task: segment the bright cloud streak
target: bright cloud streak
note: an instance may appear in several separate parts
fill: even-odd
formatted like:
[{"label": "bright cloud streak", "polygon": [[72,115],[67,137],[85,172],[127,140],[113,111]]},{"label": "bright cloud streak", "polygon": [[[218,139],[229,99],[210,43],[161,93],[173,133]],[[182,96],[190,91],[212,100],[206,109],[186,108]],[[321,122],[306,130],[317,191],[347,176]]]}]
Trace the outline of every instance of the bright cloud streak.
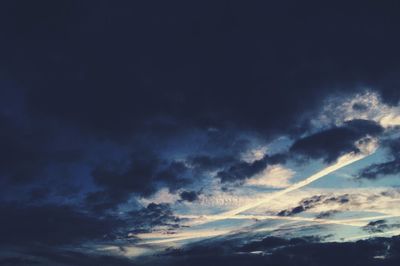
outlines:
[{"label": "bright cloud streak", "polygon": [[290,179],[294,176],[295,172],[280,165],[273,165],[268,167],[263,171],[254,177],[247,180],[245,184],[255,186],[263,186],[275,188],[287,188],[290,184]]},{"label": "bright cloud streak", "polygon": [[340,157],[335,164],[329,166],[313,175],[310,176],[305,179],[290,186],[285,189],[279,191],[268,195],[262,199],[255,201],[243,206],[220,214],[215,216],[208,216],[211,220],[215,220],[226,219],[241,213],[259,206],[268,202],[269,201],[282,196],[288,193],[308,185],[317,180],[331,173],[355,162],[365,158],[371,154],[375,151],[376,147],[372,150],[368,149],[367,152],[362,152],[358,154],[353,152]]},{"label": "bright cloud streak", "polygon": [[[395,217],[392,215],[384,215],[367,217],[352,219],[335,220],[300,217],[286,217],[280,216],[258,215],[237,215],[229,218],[230,219],[244,219],[267,220],[285,220],[297,222],[306,222],[322,224],[335,224],[348,226],[361,227],[367,225],[368,221]],[[235,232],[236,230],[201,230],[197,231],[190,231],[182,232],[174,234],[156,233],[138,234],[137,236],[143,240],[145,244],[161,244],[186,240],[219,236]],[[270,228],[255,230],[258,231],[273,230],[277,228],[273,228],[269,227]],[[183,216],[186,218],[194,218],[197,216]],[[221,217],[222,220],[226,218]]]},{"label": "bright cloud streak", "polygon": [[[145,244],[161,244],[165,243],[172,242],[187,240],[192,239],[205,238],[217,236],[224,235],[231,232],[231,230],[211,230],[207,231],[203,230],[202,231],[198,231],[179,233],[173,235],[171,235],[175,237],[168,237],[168,235],[164,235],[162,239],[158,239],[147,241],[145,241]],[[143,236],[142,234],[142,238],[154,238],[154,236],[150,234],[147,236]]]},{"label": "bright cloud streak", "polygon": [[[320,171],[308,177],[303,180],[277,192],[272,193],[261,199],[256,200],[238,208],[216,215],[205,216],[187,215],[180,216],[180,218],[187,218],[196,220],[198,221],[190,221],[188,225],[197,225],[213,221],[231,219],[245,219],[264,220],[268,219],[275,220],[287,220],[294,221],[313,222],[321,224],[337,224],[351,226],[365,226],[364,220],[368,221],[376,219],[381,219],[390,217],[392,215],[382,215],[375,217],[366,217],[357,219],[339,220],[333,220],[299,217],[291,217],[260,215],[241,215],[241,213],[259,206],[279,197],[308,185],[317,180],[329,174],[355,162],[365,158],[375,152],[377,145],[377,141],[360,141],[357,145],[361,152],[357,153],[351,152],[340,157],[335,164],[331,165]],[[149,241],[145,241],[146,244],[161,244],[171,242],[181,241],[190,239],[205,238],[223,235],[233,232],[230,230],[203,230],[199,231],[189,231],[178,233],[171,235],[157,233],[153,233],[140,235],[141,239],[153,239]],[[160,239],[154,239],[155,238],[162,238]]]}]

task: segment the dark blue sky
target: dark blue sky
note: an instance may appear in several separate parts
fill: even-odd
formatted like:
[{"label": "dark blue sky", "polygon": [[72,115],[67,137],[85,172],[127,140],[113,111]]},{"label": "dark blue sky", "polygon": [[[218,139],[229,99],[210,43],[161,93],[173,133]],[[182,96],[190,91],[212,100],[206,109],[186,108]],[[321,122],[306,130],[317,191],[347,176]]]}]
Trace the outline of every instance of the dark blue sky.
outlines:
[{"label": "dark blue sky", "polygon": [[[145,256],[141,264],[240,265],[293,265],[293,257],[301,265],[396,265],[400,259],[398,232],[389,233],[400,227],[393,203],[400,198],[399,184],[400,64],[400,3],[396,1],[59,1],[10,1],[0,2],[0,251],[0,265],[136,265],[138,255]],[[318,218],[338,220],[343,229],[303,225],[286,228],[288,221],[310,222],[310,218]],[[300,182],[320,171],[326,179],[314,184],[295,187]],[[205,248],[199,240],[206,241],[206,247],[227,246],[217,252]],[[346,218],[360,219],[350,224]],[[165,262],[153,254],[165,256]],[[385,218],[367,220],[368,216]],[[328,251],[339,255],[333,258]],[[292,233],[284,237],[286,229]]]}]

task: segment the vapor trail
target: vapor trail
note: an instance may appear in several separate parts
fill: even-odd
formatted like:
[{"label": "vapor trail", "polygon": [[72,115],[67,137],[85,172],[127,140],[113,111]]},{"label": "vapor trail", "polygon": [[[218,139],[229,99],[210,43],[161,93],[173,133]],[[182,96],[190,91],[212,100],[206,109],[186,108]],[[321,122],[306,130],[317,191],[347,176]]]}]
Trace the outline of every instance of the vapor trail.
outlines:
[{"label": "vapor trail", "polygon": [[370,155],[374,152],[376,148],[372,150],[370,149],[364,150],[364,152],[358,154],[353,152],[340,157],[335,164],[331,165],[299,182],[296,183],[290,186],[285,189],[269,194],[265,197],[235,209],[215,215],[201,216],[205,221],[202,222],[222,220],[232,218],[237,215],[241,213],[259,206],[288,193],[308,185],[313,182],[327,175],[344,167],[362,159]]},{"label": "vapor trail", "polygon": [[180,218],[199,219],[204,219],[207,221],[213,220],[234,219],[251,219],[259,221],[260,220],[285,220],[294,221],[313,222],[323,224],[335,224],[353,226],[363,226],[366,224],[361,221],[368,221],[372,220],[389,218],[393,217],[397,217],[398,215],[389,215],[384,214],[384,215],[375,216],[358,218],[337,220],[331,219],[325,219],[302,217],[287,216],[267,215],[242,215],[226,216],[214,215],[209,218],[208,216],[200,216],[186,215],[180,216]]},{"label": "vapor trail", "polygon": [[339,158],[336,163],[310,176],[305,179],[290,186],[285,189],[276,192],[268,195],[262,199],[259,200],[229,211],[220,214],[217,216],[224,217],[230,217],[241,213],[248,210],[259,206],[269,201],[284,195],[288,193],[308,185],[313,182],[335,171],[353,163],[362,159],[370,154],[358,154],[350,153]]},{"label": "vapor trail", "polygon": [[[300,221],[316,222],[319,223],[326,224],[330,223],[354,226],[361,226],[360,223],[357,223],[357,219],[345,220],[329,220],[312,218],[296,217],[267,216],[247,215],[238,215],[241,213],[259,206],[269,201],[305,186],[331,173],[366,157],[370,155],[376,150],[376,146],[374,147],[364,147],[360,153],[353,153],[346,154],[340,157],[337,162],[310,176],[305,179],[277,192],[268,195],[261,199],[232,210],[215,215],[205,216],[183,215],[179,217],[187,218],[204,220],[194,224],[199,224],[206,223],[210,221],[224,220],[227,219],[245,219],[249,218],[254,219],[282,219]],[[145,243],[152,244],[158,244],[183,240],[198,238],[217,236],[229,233],[229,230],[221,230],[219,231],[215,231],[185,232],[184,235],[177,234],[172,237],[166,237],[163,239],[154,240]],[[366,220],[373,219],[373,217],[360,218]]]},{"label": "vapor trail", "polygon": [[[140,234],[136,236],[143,240],[144,240],[144,244],[162,244],[166,243],[199,238],[213,237],[223,235],[237,231],[238,230],[201,230],[197,231],[190,231],[173,234],[154,233]],[[394,216],[388,215],[383,215],[371,217],[366,217],[353,219],[335,220],[322,219],[301,217],[283,217],[279,216],[259,215],[237,215],[231,218],[236,219],[249,219],[266,220],[270,219],[275,220],[287,220],[295,222],[308,222],[322,224],[336,224],[349,226],[360,227],[364,226],[368,223],[362,221],[367,221],[387,218]],[[268,231],[274,230],[274,228],[267,228]],[[261,231],[259,229],[255,231]]]}]

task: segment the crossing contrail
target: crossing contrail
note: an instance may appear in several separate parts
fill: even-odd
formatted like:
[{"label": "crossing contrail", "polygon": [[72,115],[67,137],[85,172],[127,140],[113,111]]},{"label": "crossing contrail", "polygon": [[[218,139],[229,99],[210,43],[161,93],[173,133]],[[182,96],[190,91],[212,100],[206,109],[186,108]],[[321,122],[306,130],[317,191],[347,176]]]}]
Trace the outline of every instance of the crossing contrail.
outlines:
[{"label": "crossing contrail", "polygon": [[[229,219],[249,219],[262,220],[267,219],[299,221],[314,222],[322,224],[338,224],[352,226],[361,226],[366,225],[361,221],[373,219],[377,217],[367,217],[358,219],[340,220],[331,220],[311,218],[297,217],[267,216],[269,215],[240,215],[241,213],[259,206],[279,197],[308,185],[313,182],[325,176],[346,166],[365,158],[373,153],[376,149],[376,145],[366,147],[360,147],[361,152],[359,153],[351,152],[340,157],[337,162],[310,176],[284,189],[268,195],[263,198],[250,203],[235,209],[215,215],[204,216],[188,215],[182,215],[178,217],[198,220],[195,222],[191,221],[191,225],[195,225],[207,223],[211,221],[215,221]],[[142,239],[151,238],[154,240],[145,241],[146,243],[155,244],[160,244],[169,242],[180,241],[189,239],[200,238],[217,236],[226,234],[233,231],[227,230],[215,230],[207,231],[201,230],[203,231],[182,232],[172,236],[164,235],[165,236],[159,235],[158,236],[150,234],[146,236],[142,235]],[[379,217],[380,219],[387,218],[387,214]],[[161,239],[153,239],[157,237]]]},{"label": "crossing contrail", "polygon": [[221,217],[230,217],[241,213],[259,206],[288,193],[306,186],[315,181],[335,171],[353,163],[362,159],[370,154],[356,154],[352,153],[343,156],[334,164],[310,176],[305,179],[290,186],[285,189],[270,194],[263,198],[259,200],[229,211],[222,213],[217,216]]},{"label": "crossing contrail", "polygon": [[[302,217],[287,217],[268,215],[237,215],[231,218],[236,219],[246,219],[269,220],[286,220],[294,222],[307,222],[321,224],[334,224],[358,227],[361,227],[367,225],[369,221],[374,220],[382,219],[396,216],[392,215],[383,215],[377,216],[348,219],[337,220],[331,219],[322,219]],[[143,244],[162,244],[170,242],[174,242],[193,239],[204,238],[219,236],[231,233],[239,230],[235,229],[237,230],[224,229],[226,230],[202,230],[190,231],[182,232],[174,234],[156,233],[148,233],[135,235],[144,241]],[[274,230],[274,228],[265,228],[269,231]]]},{"label": "crossing contrail", "polygon": [[308,185],[313,182],[327,175],[344,167],[362,159],[372,154],[376,150],[366,149],[368,150],[361,153],[354,153],[354,152],[346,154],[340,157],[335,164],[331,165],[299,182],[293,184],[285,189],[269,194],[263,198],[250,203],[235,209],[215,215],[201,216],[197,216],[197,218],[201,217],[203,221],[194,224],[205,223],[209,221],[214,221],[233,218],[237,215],[246,211],[252,209],[284,195]]}]

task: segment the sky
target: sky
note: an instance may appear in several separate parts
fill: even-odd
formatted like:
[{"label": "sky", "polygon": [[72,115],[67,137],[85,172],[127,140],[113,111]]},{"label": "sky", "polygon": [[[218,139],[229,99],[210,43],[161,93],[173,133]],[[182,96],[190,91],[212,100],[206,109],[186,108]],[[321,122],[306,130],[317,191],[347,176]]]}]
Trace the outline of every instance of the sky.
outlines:
[{"label": "sky", "polygon": [[14,0],[0,2],[0,265],[53,265],[58,266],[115,265],[396,265],[400,262],[400,51],[400,3],[395,1],[103,1]]}]

